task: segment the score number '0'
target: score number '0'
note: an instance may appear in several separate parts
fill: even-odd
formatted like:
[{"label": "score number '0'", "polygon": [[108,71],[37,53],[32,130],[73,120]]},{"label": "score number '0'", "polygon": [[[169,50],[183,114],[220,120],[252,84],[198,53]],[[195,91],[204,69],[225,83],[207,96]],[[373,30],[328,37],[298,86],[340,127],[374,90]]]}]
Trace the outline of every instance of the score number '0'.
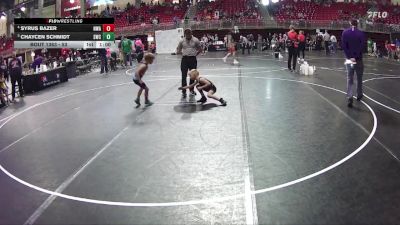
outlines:
[{"label": "score number '0'", "polygon": [[103,32],[114,32],[115,28],[114,24],[103,24]]}]

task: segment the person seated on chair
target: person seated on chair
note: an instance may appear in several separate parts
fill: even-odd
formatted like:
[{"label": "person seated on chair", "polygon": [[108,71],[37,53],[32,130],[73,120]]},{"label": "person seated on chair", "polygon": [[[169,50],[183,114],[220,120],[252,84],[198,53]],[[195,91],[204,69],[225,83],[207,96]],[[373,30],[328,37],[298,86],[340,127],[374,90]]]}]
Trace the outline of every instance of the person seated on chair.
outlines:
[{"label": "person seated on chair", "polygon": [[8,99],[8,88],[6,84],[6,79],[4,75],[4,73],[0,73],[0,98],[2,106],[7,105],[8,105],[9,100]]}]

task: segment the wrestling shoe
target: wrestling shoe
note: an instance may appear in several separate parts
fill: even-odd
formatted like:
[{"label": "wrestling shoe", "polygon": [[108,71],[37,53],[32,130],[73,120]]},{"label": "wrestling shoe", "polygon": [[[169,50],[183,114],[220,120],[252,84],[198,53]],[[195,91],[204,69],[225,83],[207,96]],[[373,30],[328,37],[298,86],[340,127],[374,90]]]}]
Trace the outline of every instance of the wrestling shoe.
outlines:
[{"label": "wrestling shoe", "polygon": [[348,102],[347,106],[351,108],[353,105],[353,98],[348,98]]},{"label": "wrestling shoe", "polygon": [[145,103],[146,106],[150,106],[154,104],[154,103],[148,100],[146,100]]},{"label": "wrestling shoe", "polygon": [[140,100],[141,99],[137,99],[134,101],[138,106],[141,105]]},{"label": "wrestling shoe", "polygon": [[226,106],[227,104],[227,102],[222,98],[219,100],[222,106]]},{"label": "wrestling shoe", "polygon": [[196,102],[203,104],[206,102],[207,102],[207,98],[206,97],[202,97],[201,99]]}]

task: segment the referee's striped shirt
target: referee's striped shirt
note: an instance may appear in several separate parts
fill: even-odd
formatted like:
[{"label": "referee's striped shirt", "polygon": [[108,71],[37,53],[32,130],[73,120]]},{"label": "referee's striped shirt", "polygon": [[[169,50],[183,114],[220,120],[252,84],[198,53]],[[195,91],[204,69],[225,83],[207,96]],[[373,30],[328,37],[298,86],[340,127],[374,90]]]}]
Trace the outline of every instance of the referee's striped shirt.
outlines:
[{"label": "referee's striped shirt", "polygon": [[191,40],[188,41],[186,38],[184,38],[179,42],[177,50],[178,50],[179,53],[181,51],[183,56],[197,56],[198,53],[201,48],[200,42],[196,37],[192,36]]}]

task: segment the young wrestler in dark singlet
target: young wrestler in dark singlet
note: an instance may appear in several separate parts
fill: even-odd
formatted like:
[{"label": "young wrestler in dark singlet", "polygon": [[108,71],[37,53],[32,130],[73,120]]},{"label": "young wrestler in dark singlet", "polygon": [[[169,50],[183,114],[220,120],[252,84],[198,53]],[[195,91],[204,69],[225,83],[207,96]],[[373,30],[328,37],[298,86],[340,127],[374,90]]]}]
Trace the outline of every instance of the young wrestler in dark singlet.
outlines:
[{"label": "young wrestler in dark singlet", "polygon": [[146,55],[145,53],[144,60],[145,62],[140,64],[137,68],[135,73],[133,77],[133,82],[140,87],[135,102],[139,107],[140,105],[140,97],[144,89],[145,93],[145,105],[148,106],[152,105],[153,103],[148,99],[149,89],[146,85],[142,80],[142,78],[145,74],[148,68],[148,64],[152,64],[154,60],[155,56],[153,54],[149,53],[147,53]]},{"label": "young wrestler in dark singlet", "polygon": [[179,90],[188,89],[190,89],[196,86],[197,89],[201,95],[202,96],[200,100],[196,102],[204,103],[208,100],[207,99],[204,94],[204,92],[207,92],[207,96],[208,98],[212,98],[220,102],[222,106],[226,106],[227,102],[222,98],[220,98],[214,95],[216,93],[217,89],[213,83],[209,80],[203,77],[199,77],[199,72],[195,69],[192,70],[187,74],[191,77],[189,78],[196,81],[191,85],[183,87],[180,87]]}]

